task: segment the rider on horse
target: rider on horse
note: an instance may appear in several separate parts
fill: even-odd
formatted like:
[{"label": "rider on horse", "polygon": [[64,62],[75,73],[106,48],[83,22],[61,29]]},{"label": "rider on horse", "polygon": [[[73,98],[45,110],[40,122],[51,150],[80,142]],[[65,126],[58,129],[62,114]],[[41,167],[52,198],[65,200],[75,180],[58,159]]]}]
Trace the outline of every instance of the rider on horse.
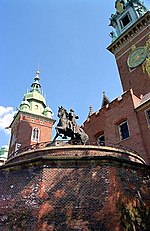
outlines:
[{"label": "rider on horse", "polygon": [[65,135],[64,136],[63,138],[70,137],[71,137],[71,141],[80,141],[80,142],[85,144],[88,140],[88,136],[81,127],[78,126],[75,120],[80,118],[76,115],[75,114],[73,109],[70,109],[70,110],[69,114],[65,108],[61,106],[60,108],[59,106],[58,113],[59,121],[56,127],[56,130],[57,132],[55,137],[54,140],[59,136]]}]

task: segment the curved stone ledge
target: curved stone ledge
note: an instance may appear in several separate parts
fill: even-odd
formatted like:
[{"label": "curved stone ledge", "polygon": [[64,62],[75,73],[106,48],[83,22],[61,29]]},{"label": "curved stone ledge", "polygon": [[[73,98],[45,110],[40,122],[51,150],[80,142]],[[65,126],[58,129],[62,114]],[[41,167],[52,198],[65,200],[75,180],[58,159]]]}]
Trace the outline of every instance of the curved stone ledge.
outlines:
[{"label": "curved stone ledge", "polygon": [[145,162],[139,155],[134,153],[127,150],[123,150],[118,148],[103,146],[99,146],[85,145],[87,146],[81,145],[69,145],[65,146],[55,146],[47,147],[40,149],[32,150],[24,152],[21,153],[9,159],[6,163],[6,164],[33,159],[39,157],[46,157],[54,159],[74,158],[93,157],[111,157],[138,163],[145,164]]}]

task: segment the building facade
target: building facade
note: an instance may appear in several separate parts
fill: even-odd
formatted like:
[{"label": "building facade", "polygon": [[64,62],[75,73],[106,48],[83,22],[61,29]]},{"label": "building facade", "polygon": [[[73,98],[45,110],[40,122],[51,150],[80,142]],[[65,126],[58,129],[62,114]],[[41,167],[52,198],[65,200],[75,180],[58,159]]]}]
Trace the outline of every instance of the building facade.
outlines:
[{"label": "building facade", "polygon": [[122,145],[138,152],[145,159],[147,163],[150,163],[150,13],[146,7],[139,1],[118,1],[115,2],[116,13],[111,15],[110,21],[110,25],[115,28],[116,32],[111,32],[112,42],[107,49],[114,54],[118,68],[123,90],[123,95],[110,102],[104,94],[103,98],[102,107],[96,112],[90,113],[84,124],[84,129],[89,136],[91,143],[97,142],[101,145],[109,145],[113,144],[118,145]]}]

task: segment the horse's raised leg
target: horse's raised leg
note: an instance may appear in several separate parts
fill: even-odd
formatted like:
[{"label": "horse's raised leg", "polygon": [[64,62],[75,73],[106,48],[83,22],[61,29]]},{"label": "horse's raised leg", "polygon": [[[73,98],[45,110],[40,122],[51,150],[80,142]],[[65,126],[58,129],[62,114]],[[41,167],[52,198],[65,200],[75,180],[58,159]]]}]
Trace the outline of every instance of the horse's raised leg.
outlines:
[{"label": "horse's raised leg", "polygon": [[52,142],[54,142],[56,140],[59,135],[59,133],[57,132]]},{"label": "horse's raised leg", "polygon": [[59,133],[57,132],[53,140],[49,143],[47,143],[46,147],[48,147],[52,145],[53,145],[54,142],[59,135]]}]

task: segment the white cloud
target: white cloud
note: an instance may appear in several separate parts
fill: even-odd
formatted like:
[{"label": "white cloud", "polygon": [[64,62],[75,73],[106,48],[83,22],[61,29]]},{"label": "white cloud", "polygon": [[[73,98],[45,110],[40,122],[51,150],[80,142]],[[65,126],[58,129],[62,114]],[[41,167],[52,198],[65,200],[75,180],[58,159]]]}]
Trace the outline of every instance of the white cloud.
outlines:
[{"label": "white cloud", "polygon": [[4,129],[10,125],[13,119],[13,117],[15,113],[14,109],[12,108],[14,107],[6,107],[0,106],[0,130],[4,130],[6,133],[10,133],[8,129],[6,130]]}]

